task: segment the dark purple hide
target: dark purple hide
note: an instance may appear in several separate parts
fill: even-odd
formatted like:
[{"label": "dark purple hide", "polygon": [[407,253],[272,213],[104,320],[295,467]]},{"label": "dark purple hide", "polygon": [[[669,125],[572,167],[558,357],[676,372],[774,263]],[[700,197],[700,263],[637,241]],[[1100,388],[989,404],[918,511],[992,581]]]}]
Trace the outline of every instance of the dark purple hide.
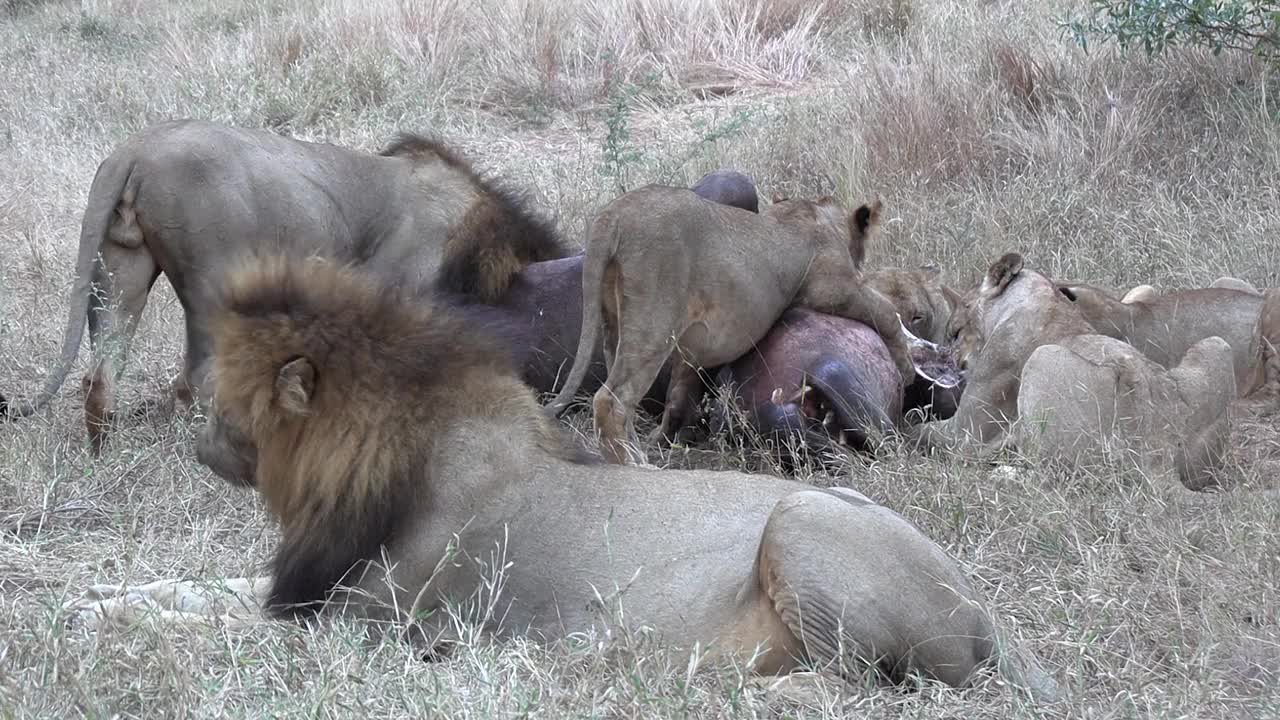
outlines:
[{"label": "dark purple hide", "polygon": [[[719,378],[736,383],[738,404],[762,436],[802,435],[811,443],[824,444],[843,431],[850,446],[865,448],[872,434],[890,432],[902,418],[902,390],[898,373],[883,341],[873,329],[859,322],[795,307],[788,309],[756,347],[723,370]],[[801,388],[806,384],[813,389],[801,396]]]},{"label": "dark purple hide", "polygon": [[[530,264],[516,277],[500,302],[495,305],[466,302],[459,303],[480,324],[500,338],[509,349],[526,382],[540,393],[556,393],[572,365],[581,330],[582,302],[582,254],[569,257]],[[597,346],[581,392],[594,393],[607,377],[602,348]],[[669,381],[669,367],[664,367],[651,388],[647,399],[656,402],[657,406],[647,405],[646,409],[660,411]]]},{"label": "dark purple hide", "polygon": [[754,213],[758,213],[758,195],[755,185],[747,175],[734,170],[720,169],[708,173],[698,180],[691,189],[697,194],[707,200],[743,209]]}]

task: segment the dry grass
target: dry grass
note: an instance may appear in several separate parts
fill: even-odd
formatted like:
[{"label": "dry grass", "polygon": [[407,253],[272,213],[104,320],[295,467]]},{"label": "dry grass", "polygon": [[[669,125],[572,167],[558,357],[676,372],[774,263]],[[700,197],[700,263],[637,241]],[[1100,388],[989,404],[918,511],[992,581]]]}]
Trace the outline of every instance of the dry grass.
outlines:
[{"label": "dry grass", "polygon": [[[954,284],[968,284],[995,255],[1016,248],[1036,268],[1109,286],[1202,284],[1229,272],[1266,287],[1279,285],[1280,137],[1268,77],[1251,60],[1180,51],[1160,60],[1083,54],[1061,41],[1053,24],[1067,5],[1038,2],[714,0],[364,0],[186,2],[12,0],[0,6],[0,381],[4,392],[30,392],[55,357],[85,195],[97,163],[128,134],[158,120],[190,115],[373,149],[399,129],[440,130],[488,167],[530,188],[572,237],[617,190],[651,181],[685,183],[721,164],[748,170],[768,194],[836,192],[851,202],[879,192],[891,215],[873,263],[938,262]],[[275,535],[252,495],[230,489],[193,461],[189,421],[129,423],[100,461],[86,455],[74,375],[49,413],[0,430],[0,716],[164,716],[1011,717],[1032,712],[994,683],[969,691],[841,693],[821,680],[785,692],[745,679],[732,667],[691,668],[663,661],[648,639],[623,632],[578,646],[476,645],[449,663],[425,666],[393,643],[366,644],[361,628],[344,624],[166,635],[143,628],[94,636],[64,630],[55,609],[93,581],[253,574],[269,555]],[[1014,462],[1015,471],[896,454],[801,474],[819,484],[849,484],[911,518],[966,566],[1014,633],[1038,652],[1076,695],[1063,717],[1280,717],[1280,508],[1242,493],[1274,482],[1280,445],[1273,419],[1245,418],[1239,428],[1235,489],[1193,510],[1166,507],[1142,479],[1122,472],[1088,477]],[[161,282],[143,324],[123,390],[125,402],[155,393],[178,367],[181,309]],[[670,452],[666,465],[769,467],[754,451],[720,440],[708,450]]]}]

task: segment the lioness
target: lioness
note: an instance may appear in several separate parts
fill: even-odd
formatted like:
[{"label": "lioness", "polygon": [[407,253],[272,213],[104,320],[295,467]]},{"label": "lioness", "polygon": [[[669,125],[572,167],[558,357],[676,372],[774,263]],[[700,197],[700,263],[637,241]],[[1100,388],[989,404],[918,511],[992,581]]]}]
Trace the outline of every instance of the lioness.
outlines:
[{"label": "lioness", "polygon": [[1243,395],[1250,390],[1249,381],[1256,349],[1256,325],[1263,300],[1260,294],[1220,288],[1190,289],[1165,292],[1150,298],[1127,302],[1119,301],[1103,290],[1089,285],[1059,283],[1060,293],[1075,304],[1095,332],[1127,343],[1152,360],[1167,368],[1174,367],[1194,344],[1207,337],[1217,336],[1228,342],[1233,351],[1233,365],[1238,391]]},{"label": "lioness", "polygon": [[[1221,276],[1207,286],[1212,289],[1229,289],[1259,295],[1263,294],[1256,287],[1244,280],[1229,276]],[[1143,284],[1134,287],[1123,296],[1122,302],[1127,303],[1138,301],[1147,301],[1157,298],[1160,294],[1158,290],[1151,285]]]},{"label": "lioness", "polygon": [[405,133],[376,155],[319,143],[303,142],[265,131],[194,120],[161,123],[135,134],[101,163],[94,178],[84,214],[70,310],[60,358],[34,401],[10,400],[5,417],[29,416],[48,402],[59,389],[77,355],[86,318],[94,357],[84,381],[86,425],[94,453],[100,452],[115,407],[115,387],[152,285],[162,272],[173,287],[186,315],[185,367],[173,383],[174,396],[189,404],[200,394],[210,345],[202,324],[214,301],[207,283],[216,283],[226,264],[260,237],[281,249],[298,250],[367,267],[394,282],[418,283],[443,267],[444,289],[495,301],[522,265],[568,255],[549,224],[529,213],[518,196],[480,177],[462,158],[440,143]]},{"label": "lioness", "polygon": [[[329,611],[411,623],[411,639],[442,650],[455,640],[446,605],[492,590],[499,615],[480,619],[487,633],[552,640],[601,626],[619,609],[632,625],[652,628],[673,645],[745,657],[761,646],[751,669],[763,673],[785,673],[805,662],[845,661],[895,680],[914,670],[958,687],[995,656],[992,621],[976,591],[942,550],[902,517],[849,489],[823,490],[776,478],[721,471],[663,471],[600,463],[545,414],[500,349],[464,313],[405,299],[371,275],[325,263],[299,263],[270,257],[233,274],[213,324],[215,421],[234,425],[261,449],[254,483],[283,529],[269,578],[225,583],[247,606],[285,617]],[[124,615],[143,592],[166,610],[207,610],[196,588],[164,581],[115,593],[94,592],[78,610]],[[1010,679],[1050,698],[1055,686],[1029,655],[1006,665]],[[494,590],[491,558],[501,552],[501,580]]]},{"label": "lioness", "polygon": [[1107,447],[1137,450],[1143,467],[1162,479],[1179,479],[1182,486],[1198,490],[1213,481],[1213,471],[1220,465],[1227,440],[1229,405],[1236,392],[1230,346],[1218,336],[1194,343],[1174,367],[1166,371],[1124,342],[1093,333],[1078,304],[1071,301],[1043,274],[1023,269],[1022,256],[1010,252],[993,264],[977,289],[964,299],[949,327],[968,373],[967,386],[955,416],[948,420],[920,425],[908,431],[925,447],[955,448],[970,440],[1019,448],[1082,463],[1091,461]]},{"label": "lioness", "polygon": [[[942,282],[940,267],[929,263],[917,269],[897,268],[881,268],[864,271],[863,278],[866,283],[886,296],[896,308],[903,323],[911,333],[930,342],[942,345],[948,341],[946,329],[954,308],[962,302],[961,294]],[[951,387],[943,387],[916,372],[904,388],[902,405],[904,416],[909,419],[924,418],[944,419],[954,415],[963,391],[964,383]]]},{"label": "lioness", "polygon": [[865,283],[878,291],[890,300],[901,317],[901,321],[914,335],[939,344],[947,342],[946,326],[955,306],[961,302],[960,293],[941,282],[941,270],[937,265],[929,264],[916,269],[906,268],[881,268],[864,270],[862,277]]},{"label": "lioness", "polygon": [[816,201],[788,200],[770,205],[758,216],[711,202],[686,189],[650,185],[624,194],[603,209],[589,228],[583,274],[583,327],[571,375],[549,407],[562,412],[580,386],[601,326],[605,332],[604,346],[609,373],[605,385],[593,395],[593,416],[605,458],[624,463],[623,440],[635,440],[634,413],[636,404],[674,350],[678,348],[657,439],[671,437],[685,425],[703,387],[697,371],[733,361],[759,341],[787,307],[794,304],[867,323],[883,337],[902,377],[912,377],[914,366],[893,305],[883,295],[863,283],[853,258],[861,256],[867,234],[878,225],[880,204],[863,205],[850,215],[830,196]]}]

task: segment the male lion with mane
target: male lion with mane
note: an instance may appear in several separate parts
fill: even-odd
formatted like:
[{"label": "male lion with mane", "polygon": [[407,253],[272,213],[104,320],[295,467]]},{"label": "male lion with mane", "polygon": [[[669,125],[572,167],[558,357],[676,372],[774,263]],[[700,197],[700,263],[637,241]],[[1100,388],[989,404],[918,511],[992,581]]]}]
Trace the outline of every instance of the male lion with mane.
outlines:
[{"label": "male lion with mane", "polygon": [[[488,577],[487,556],[498,547],[504,554],[500,620],[486,619],[483,630],[501,638],[521,634],[548,641],[601,626],[596,590],[621,586],[619,603],[633,626],[648,626],[686,651],[696,644],[740,658],[760,648],[753,670],[781,674],[808,662],[837,661],[855,676],[866,670],[893,681],[917,672],[959,687],[999,656],[1007,677],[1048,699],[1055,685],[1029,653],[996,653],[993,623],[977,592],[944,551],[899,515],[848,489],[825,490],[786,480],[726,471],[667,471],[601,463],[541,408],[496,341],[477,329],[463,310],[417,301],[363,273],[331,263],[267,259],[233,274],[213,327],[215,418],[248,434],[259,449],[255,485],[283,529],[269,578],[223,583],[246,608],[284,617],[308,616],[324,608],[376,620],[414,619],[408,636],[435,654],[458,640],[444,609],[476,592]],[[162,581],[146,586],[94,592],[74,606],[87,618],[128,617],[134,602],[153,602],[179,622],[210,607],[195,582]]]},{"label": "male lion with mane", "polygon": [[898,314],[890,300],[863,281],[858,265],[864,253],[867,235],[879,225],[879,200],[849,213],[828,195],[816,201],[793,199],[772,203],[759,216],[705,200],[688,189],[649,185],[622,195],[602,209],[590,226],[583,269],[583,316],[579,345],[568,380],[548,407],[563,412],[581,385],[602,327],[608,377],[593,399],[593,419],[605,457],[615,463],[625,462],[624,441],[635,442],[634,408],[669,358],[673,358],[666,405],[654,440],[676,437],[690,419],[703,388],[698,370],[731,363],[761,340],[786,309],[793,305],[862,322],[881,335],[903,379],[914,377],[914,366]]},{"label": "male lion with mane", "polygon": [[203,328],[225,266],[254,243],[290,252],[300,251],[366,267],[393,282],[417,283],[440,274],[443,290],[496,301],[522,266],[567,255],[551,225],[529,213],[521,197],[481,177],[461,157],[440,142],[405,133],[377,154],[283,137],[272,132],[194,120],[160,123],[135,134],[99,164],[84,213],[69,314],[60,357],[34,401],[9,400],[2,417],[25,417],[47,404],[59,389],[77,355],[87,317],[93,360],[83,382],[86,426],[94,453],[99,453],[114,414],[116,385],[153,283],[162,272],[172,285],[186,317],[185,367],[172,383],[173,396],[187,403],[201,399],[210,343]]}]

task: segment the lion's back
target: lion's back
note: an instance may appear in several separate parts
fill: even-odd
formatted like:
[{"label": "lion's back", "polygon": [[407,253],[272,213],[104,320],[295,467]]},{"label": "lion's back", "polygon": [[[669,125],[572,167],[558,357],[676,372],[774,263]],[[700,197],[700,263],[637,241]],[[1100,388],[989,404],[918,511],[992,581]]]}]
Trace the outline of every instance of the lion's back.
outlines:
[{"label": "lion's back", "polygon": [[755,257],[763,241],[762,228],[767,222],[760,215],[741,212],[735,208],[704,199],[689,189],[650,184],[625,193],[607,205],[597,216],[597,228],[606,228],[617,244],[616,256],[651,261],[660,254],[679,256],[693,262],[712,263],[722,258],[740,262]]}]

